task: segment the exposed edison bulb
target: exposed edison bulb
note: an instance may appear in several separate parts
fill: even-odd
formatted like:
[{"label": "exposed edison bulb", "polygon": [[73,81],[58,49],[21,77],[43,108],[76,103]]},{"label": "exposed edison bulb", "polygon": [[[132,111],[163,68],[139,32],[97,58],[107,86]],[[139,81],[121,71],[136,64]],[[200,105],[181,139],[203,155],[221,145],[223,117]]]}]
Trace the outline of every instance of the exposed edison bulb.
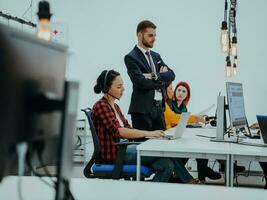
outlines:
[{"label": "exposed edison bulb", "polygon": [[51,39],[51,29],[49,23],[50,19],[52,15],[50,12],[50,7],[49,2],[48,2],[44,0],[42,1],[40,1],[38,5],[38,11],[37,16],[38,14],[39,21],[37,29],[37,37],[41,39],[47,40],[47,41]]},{"label": "exposed edison bulb", "polygon": [[232,73],[231,74],[232,69],[231,64],[229,67],[229,64],[228,66],[226,62],[225,69],[225,73],[226,77],[231,77]]},{"label": "exposed edison bulb", "polygon": [[39,22],[37,29],[37,37],[41,39],[47,40],[47,41],[51,40],[51,34],[52,36],[51,29],[49,24],[49,20],[47,19],[40,19]]},{"label": "exposed edison bulb", "polygon": [[237,54],[237,44],[236,43],[232,43],[231,48],[231,54],[232,56],[236,56]]},{"label": "exposed edison bulb", "polygon": [[234,35],[234,37],[232,37],[231,50],[231,55],[233,56],[237,56],[237,39]]},{"label": "exposed edison bulb", "polygon": [[221,45],[228,45],[229,41],[228,29],[224,30],[221,30],[221,38],[220,36],[221,40],[220,41]]},{"label": "exposed edison bulb", "polygon": [[222,43],[221,45],[221,51],[222,53],[226,53],[229,52],[229,44],[223,45]]},{"label": "exposed edison bulb", "polygon": [[221,50],[223,53],[228,52],[229,52],[229,35],[227,26],[227,22],[225,21],[223,21],[222,24],[221,29],[220,40]]},{"label": "exposed edison bulb", "polygon": [[226,30],[221,30],[220,42],[221,46],[221,51],[224,53],[229,52],[229,36],[227,28]]},{"label": "exposed edison bulb", "polygon": [[232,74],[231,70],[232,72],[232,68],[230,58],[229,56],[226,57],[225,70],[225,75],[226,77],[230,77]]}]

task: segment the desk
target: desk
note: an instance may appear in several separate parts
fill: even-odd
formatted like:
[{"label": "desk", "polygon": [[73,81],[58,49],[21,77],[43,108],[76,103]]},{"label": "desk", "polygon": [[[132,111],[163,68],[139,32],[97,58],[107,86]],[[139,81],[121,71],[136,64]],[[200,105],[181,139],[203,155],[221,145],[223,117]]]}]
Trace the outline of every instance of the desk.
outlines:
[{"label": "desk", "polygon": [[[184,184],[157,183],[145,182],[106,180],[93,179],[77,178],[71,179],[70,185],[72,193],[76,200],[91,200],[95,199],[100,200],[115,200],[119,199],[128,200],[142,200],[146,199],[161,200],[172,199],[176,198],[189,200],[204,199],[214,199],[218,200],[233,199],[252,200],[250,199],[265,200],[266,198],[266,191],[261,189],[239,188],[233,188],[217,186],[196,185]],[[36,177],[22,177],[22,195],[24,200],[54,200],[54,190],[42,182]],[[14,176],[10,177],[6,177],[0,184],[0,200],[19,200],[17,192],[17,184],[18,178]]]},{"label": "desk", "polygon": [[151,139],[137,146],[137,180],[140,180],[140,176],[141,156],[167,157],[173,157],[196,158],[200,158],[211,159],[209,158],[217,159],[226,160],[226,185],[230,187],[230,180],[229,182],[230,174],[230,158],[231,152],[230,143],[216,142],[210,142],[210,139],[196,136],[198,134],[205,135],[216,136],[216,129],[206,129],[196,128],[192,129],[187,128],[182,137],[182,138],[174,140],[156,139]]},{"label": "desk", "polygon": [[[231,147],[231,158],[230,163],[232,163],[230,169],[230,186],[233,186],[233,182],[234,176],[233,178],[234,173],[233,164],[235,160],[239,160],[240,159],[250,161],[260,161],[267,162],[267,147],[261,147],[245,145],[232,143],[230,149]],[[252,138],[251,140],[253,140]]]}]

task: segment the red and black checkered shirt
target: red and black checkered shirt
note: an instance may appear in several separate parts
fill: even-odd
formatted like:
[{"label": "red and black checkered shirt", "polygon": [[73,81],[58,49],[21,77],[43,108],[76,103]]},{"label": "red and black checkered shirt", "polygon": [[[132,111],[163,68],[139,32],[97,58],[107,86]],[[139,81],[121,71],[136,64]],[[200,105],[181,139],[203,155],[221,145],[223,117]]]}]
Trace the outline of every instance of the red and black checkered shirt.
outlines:
[{"label": "red and black checkered shirt", "polygon": [[[96,131],[98,135],[99,141],[101,147],[101,151],[100,156],[97,160],[98,163],[114,163],[115,159],[116,159],[117,149],[115,143],[118,142],[121,137],[119,133],[118,128],[122,128],[119,122],[116,117],[115,113],[113,109],[106,99],[104,97],[97,101],[93,107],[92,112],[92,120],[94,124]],[[120,118],[124,125],[124,128],[131,128],[131,127],[121,112],[120,107],[116,104],[115,103],[115,108]]]}]

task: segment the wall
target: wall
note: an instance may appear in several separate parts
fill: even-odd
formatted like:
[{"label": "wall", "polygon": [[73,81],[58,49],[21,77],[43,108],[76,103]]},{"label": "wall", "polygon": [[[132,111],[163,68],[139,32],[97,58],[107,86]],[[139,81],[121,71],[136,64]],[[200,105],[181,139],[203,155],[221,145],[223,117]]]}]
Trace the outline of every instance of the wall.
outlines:
[{"label": "wall", "polygon": [[[189,82],[192,89],[192,97],[189,107],[190,111],[197,112],[216,102],[216,97],[220,90],[225,95],[225,81],[238,81],[243,83],[244,88],[246,111],[249,121],[256,121],[255,114],[267,114],[266,101],[267,97],[266,74],[267,60],[266,41],[267,29],[266,23],[267,15],[267,2],[263,0],[252,1],[246,0],[238,1],[237,21],[239,64],[237,77],[230,79],[224,78],[224,71],[225,55],[221,54],[219,48],[219,32],[223,16],[224,0],[181,1],[173,0],[158,1],[150,0],[143,1],[139,0],[132,1],[128,0],[79,0],[75,1],[65,0],[51,0],[50,3],[53,14],[52,21],[60,23],[66,32],[66,40],[70,48],[70,60],[67,72],[67,77],[81,81],[79,109],[92,105],[101,96],[93,94],[93,87],[97,77],[103,69],[114,69],[120,72],[124,80],[126,90],[123,98],[119,103],[126,115],[129,106],[131,91],[131,84],[123,61],[124,55],[132,49],[136,42],[135,28],[138,22],[144,19],[149,19],[157,24],[157,40],[154,50],[160,52],[164,60],[176,73],[176,83],[181,80]],[[2,12],[21,17],[28,7],[30,0],[0,0],[0,7]],[[33,0],[32,19],[36,22],[37,2]],[[31,20],[30,11],[25,16]],[[14,22],[10,25],[21,27]],[[79,119],[84,117],[79,111]],[[7,23],[6,20],[0,19],[3,23]],[[215,114],[213,109],[209,114]]]}]

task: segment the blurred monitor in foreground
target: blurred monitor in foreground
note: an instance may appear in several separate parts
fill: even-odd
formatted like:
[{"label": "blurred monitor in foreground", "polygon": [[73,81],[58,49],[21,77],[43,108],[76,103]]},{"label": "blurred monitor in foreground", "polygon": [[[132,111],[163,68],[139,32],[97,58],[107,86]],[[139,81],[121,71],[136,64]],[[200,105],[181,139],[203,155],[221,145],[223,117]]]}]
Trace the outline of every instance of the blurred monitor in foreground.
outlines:
[{"label": "blurred monitor in foreground", "polygon": [[[43,165],[55,165],[60,166],[64,161],[66,165],[72,164],[73,137],[72,135],[75,128],[77,106],[78,84],[71,82],[65,82],[65,71],[67,59],[67,47],[38,39],[33,35],[27,34],[0,24],[0,111],[0,121],[1,125],[0,144],[0,181],[6,175],[11,174],[12,169],[16,169],[17,161],[15,147],[19,142],[27,142],[29,149],[27,156],[28,164],[32,164],[34,153],[37,153],[39,162],[34,162],[34,166]],[[69,156],[68,160],[69,164],[64,156]]]}]

